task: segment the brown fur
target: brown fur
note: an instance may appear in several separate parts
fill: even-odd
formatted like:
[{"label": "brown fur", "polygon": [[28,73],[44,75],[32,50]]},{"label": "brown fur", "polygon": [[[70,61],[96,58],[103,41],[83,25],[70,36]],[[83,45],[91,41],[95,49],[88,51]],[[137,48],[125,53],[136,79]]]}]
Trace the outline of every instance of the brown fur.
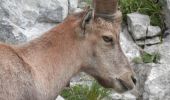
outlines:
[{"label": "brown fur", "polygon": [[[115,68],[113,65],[113,70],[118,70],[113,72],[114,77],[121,78],[123,74],[127,72],[130,73],[127,76],[133,73],[127,61],[120,48],[119,41],[120,20],[119,18],[113,23],[107,22],[99,18],[92,22],[94,25],[86,25],[86,34],[82,35],[83,31],[80,26],[83,17],[85,13],[83,11],[82,13],[76,14],[69,17],[62,23],[56,27],[47,32],[40,37],[28,43],[22,45],[16,46],[11,46],[4,44],[0,44],[0,100],[54,100],[62,89],[65,87],[73,75],[74,75],[81,71],[84,71],[95,77],[100,83],[107,87],[115,88],[115,84],[111,78],[112,77],[108,77],[108,70],[111,70],[104,67],[97,68],[96,66],[101,66],[106,64],[100,62],[105,59],[101,56],[107,57],[111,63],[110,69],[113,64],[117,66],[122,68]],[[107,33],[106,30],[110,30],[113,35],[114,40],[115,44],[115,50],[111,51],[116,53],[118,59],[112,57],[112,52],[106,55],[107,49],[98,45],[101,45],[98,42],[100,38],[101,33]],[[104,52],[100,52],[96,51],[98,47],[101,47]],[[126,85],[132,86],[127,78]],[[127,67],[122,70],[123,66]],[[119,63],[123,63],[120,67]],[[114,87],[109,85],[114,84]],[[111,46],[107,48],[112,48]],[[119,60],[119,62],[115,61]]]}]

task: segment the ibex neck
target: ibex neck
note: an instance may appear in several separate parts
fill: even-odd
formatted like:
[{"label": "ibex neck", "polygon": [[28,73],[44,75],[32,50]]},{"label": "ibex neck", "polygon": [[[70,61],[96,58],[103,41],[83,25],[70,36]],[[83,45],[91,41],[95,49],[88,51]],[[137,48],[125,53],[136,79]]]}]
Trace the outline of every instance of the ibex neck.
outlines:
[{"label": "ibex neck", "polygon": [[71,77],[75,74],[80,70],[81,62],[81,54],[79,54],[79,44],[77,44],[75,38],[74,27],[67,25],[62,24],[57,27],[46,33],[41,37],[21,47],[19,47],[18,52],[26,63],[31,67],[34,80],[37,91],[40,93],[40,99],[43,100],[46,98],[49,100],[49,97],[53,99],[57,96],[57,95],[69,81]]}]

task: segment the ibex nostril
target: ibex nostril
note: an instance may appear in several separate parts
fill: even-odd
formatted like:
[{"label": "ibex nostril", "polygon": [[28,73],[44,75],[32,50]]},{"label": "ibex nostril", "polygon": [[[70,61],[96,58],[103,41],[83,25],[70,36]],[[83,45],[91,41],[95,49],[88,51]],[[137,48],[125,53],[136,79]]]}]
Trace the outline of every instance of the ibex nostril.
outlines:
[{"label": "ibex nostril", "polygon": [[136,86],[137,81],[135,77],[133,76],[131,76],[133,82]]}]

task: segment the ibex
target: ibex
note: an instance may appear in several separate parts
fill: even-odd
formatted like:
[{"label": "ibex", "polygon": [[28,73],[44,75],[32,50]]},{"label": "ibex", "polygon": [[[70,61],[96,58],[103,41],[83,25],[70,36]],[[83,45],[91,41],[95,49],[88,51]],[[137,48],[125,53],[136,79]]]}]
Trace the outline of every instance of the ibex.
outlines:
[{"label": "ibex", "polygon": [[117,8],[117,4],[118,0],[94,0],[94,10],[88,10],[68,16],[63,23],[60,24],[42,35],[38,38],[27,43],[20,45],[12,45],[0,44],[0,100],[54,100],[57,96],[67,84],[74,75],[81,71],[85,72],[92,76],[103,86],[107,88],[112,88],[118,92],[124,92],[133,89],[135,85],[136,81],[134,77],[134,73],[131,67],[121,49],[119,41],[119,36],[121,20],[121,12]]}]

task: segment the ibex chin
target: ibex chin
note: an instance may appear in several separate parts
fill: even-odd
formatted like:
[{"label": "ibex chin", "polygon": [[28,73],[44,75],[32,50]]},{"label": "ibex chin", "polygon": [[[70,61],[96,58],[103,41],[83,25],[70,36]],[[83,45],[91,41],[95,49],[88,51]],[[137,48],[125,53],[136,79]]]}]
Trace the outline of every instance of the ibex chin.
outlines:
[{"label": "ibex chin", "polygon": [[119,41],[119,36],[121,20],[121,12],[117,10],[117,0],[94,0],[94,9],[85,11],[71,15],[65,19],[65,21],[42,35],[42,36],[36,39],[22,45],[18,45],[12,46],[4,44],[0,44],[0,100],[54,100],[61,91],[67,84],[74,75],[81,71],[85,72],[92,76],[103,86],[107,88],[112,88],[118,92],[124,92],[133,89],[135,85],[136,81],[134,77],[134,73],[131,67],[121,49]]}]

